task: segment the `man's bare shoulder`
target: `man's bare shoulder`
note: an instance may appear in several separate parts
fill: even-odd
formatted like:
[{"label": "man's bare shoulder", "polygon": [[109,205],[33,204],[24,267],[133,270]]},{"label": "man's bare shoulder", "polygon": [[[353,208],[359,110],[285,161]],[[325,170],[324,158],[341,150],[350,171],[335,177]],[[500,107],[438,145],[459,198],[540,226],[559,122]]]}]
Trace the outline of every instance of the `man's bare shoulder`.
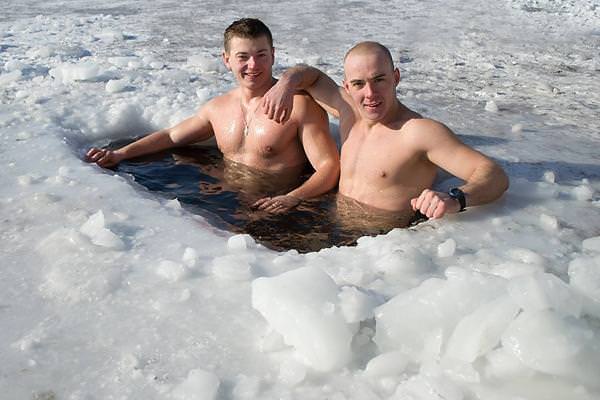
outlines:
[{"label": "man's bare shoulder", "polygon": [[292,117],[297,119],[299,123],[308,118],[313,118],[317,117],[322,118],[326,118],[326,112],[308,93],[304,92],[298,92],[294,94],[293,101],[293,113]]},{"label": "man's bare shoulder", "polygon": [[222,114],[224,108],[226,108],[239,101],[239,97],[235,89],[212,98],[202,105],[198,110],[198,115],[203,115],[207,117],[216,117]]},{"label": "man's bare shoulder", "polygon": [[457,142],[459,140],[456,136],[447,126],[440,122],[432,119],[420,117],[422,118],[413,118],[407,121],[401,129],[403,136],[417,147],[423,150],[429,150],[443,143]]},{"label": "man's bare shoulder", "polygon": [[298,105],[306,107],[312,103],[316,103],[315,101],[307,92],[303,91],[298,91],[293,95],[294,106]]},{"label": "man's bare shoulder", "polygon": [[449,128],[441,122],[431,119],[422,117],[419,115],[418,117],[414,117],[407,120],[402,127],[402,132],[412,136],[412,134],[420,137],[427,136],[452,135],[453,134]]}]

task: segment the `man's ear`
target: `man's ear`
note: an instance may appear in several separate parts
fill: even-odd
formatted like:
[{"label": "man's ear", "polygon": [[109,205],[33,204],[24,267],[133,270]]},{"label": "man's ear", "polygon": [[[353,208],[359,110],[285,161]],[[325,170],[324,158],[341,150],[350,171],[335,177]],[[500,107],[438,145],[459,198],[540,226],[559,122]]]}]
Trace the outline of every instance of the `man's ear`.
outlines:
[{"label": "man's ear", "polygon": [[398,68],[395,68],[394,71],[394,78],[395,86],[397,86],[399,84],[400,80],[400,72]]},{"label": "man's ear", "polygon": [[349,93],[349,85],[348,83],[345,79],[342,81],[342,85],[346,92]]},{"label": "man's ear", "polygon": [[271,65],[274,65],[275,55],[275,48],[273,47],[271,47],[271,51],[272,59]]},{"label": "man's ear", "polygon": [[226,69],[231,70],[231,68],[229,62],[229,54],[225,51],[223,51],[222,54],[222,58],[224,65],[228,68]]}]

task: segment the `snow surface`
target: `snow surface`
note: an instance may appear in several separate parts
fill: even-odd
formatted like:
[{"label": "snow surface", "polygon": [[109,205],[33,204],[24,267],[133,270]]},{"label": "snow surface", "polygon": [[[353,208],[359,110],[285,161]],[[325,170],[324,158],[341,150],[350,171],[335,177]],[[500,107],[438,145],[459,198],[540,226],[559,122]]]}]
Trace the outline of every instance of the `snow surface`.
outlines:
[{"label": "snow surface", "polygon": [[[122,1],[118,2],[5,0],[0,18],[0,394],[1,399],[449,399],[600,399],[600,180],[600,5],[596,0],[412,1],[272,1],[250,2]],[[275,252],[256,244],[250,237],[221,231],[181,208],[177,201],[160,199],[130,179],[81,161],[87,147],[136,136],[174,123],[191,114],[207,99],[231,88],[232,79],[220,62],[222,32],[229,23],[242,16],[259,16],[273,29],[276,49],[276,73],[297,62],[314,63],[340,81],[342,54],[357,40],[379,40],[390,47],[403,76],[397,93],[407,105],[452,127],[466,142],[497,159],[511,176],[511,188],[499,202],[413,228],[360,239],[357,247],[325,249],[317,253]]]}]

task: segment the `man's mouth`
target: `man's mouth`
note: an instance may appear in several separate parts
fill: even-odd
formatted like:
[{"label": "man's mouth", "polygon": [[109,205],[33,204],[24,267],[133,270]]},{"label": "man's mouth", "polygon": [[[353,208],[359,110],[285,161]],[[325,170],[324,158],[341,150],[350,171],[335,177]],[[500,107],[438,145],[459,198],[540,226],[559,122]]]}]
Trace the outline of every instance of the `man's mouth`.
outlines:
[{"label": "man's mouth", "polygon": [[246,72],[243,74],[245,78],[252,79],[258,78],[257,77],[261,74],[258,72]]},{"label": "man's mouth", "polygon": [[376,102],[373,102],[363,103],[363,106],[367,109],[374,109],[380,106],[383,103],[380,101]]}]

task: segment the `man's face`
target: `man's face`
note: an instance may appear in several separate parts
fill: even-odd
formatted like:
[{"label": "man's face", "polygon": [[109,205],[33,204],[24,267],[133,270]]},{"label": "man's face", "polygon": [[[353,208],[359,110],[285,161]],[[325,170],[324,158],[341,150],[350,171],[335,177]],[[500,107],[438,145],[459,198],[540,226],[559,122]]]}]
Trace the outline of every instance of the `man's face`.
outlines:
[{"label": "man's face", "polygon": [[344,86],[346,90],[352,98],[362,117],[372,121],[379,121],[386,117],[388,112],[396,102],[396,95],[395,90],[400,78],[399,73],[380,52],[359,52],[349,54],[344,64],[345,74]]},{"label": "man's face", "polygon": [[237,37],[233,37],[229,43],[229,51],[223,53],[223,60],[228,69],[231,70],[239,85],[248,88],[257,88],[271,82],[272,76],[272,66],[274,62],[274,48],[270,46],[268,38],[264,36],[252,39]]}]

